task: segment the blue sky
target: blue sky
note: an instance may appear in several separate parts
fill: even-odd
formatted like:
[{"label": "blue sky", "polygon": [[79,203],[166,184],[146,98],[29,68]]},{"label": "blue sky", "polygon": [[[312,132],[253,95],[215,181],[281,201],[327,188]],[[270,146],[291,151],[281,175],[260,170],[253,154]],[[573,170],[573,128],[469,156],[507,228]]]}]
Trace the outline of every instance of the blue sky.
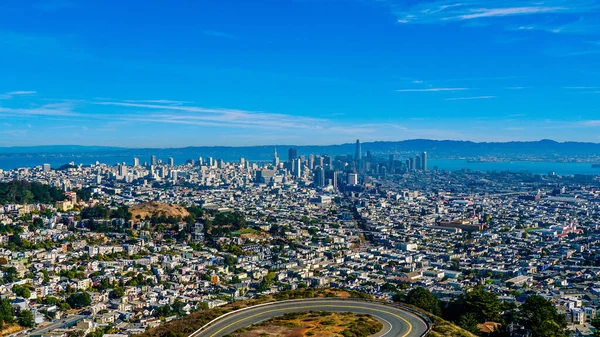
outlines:
[{"label": "blue sky", "polygon": [[200,1],[106,0],[1,0],[0,11],[0,146],[66,144],[144,147],[175,147],[200,145],[325,144],[348,142],[360,137],[363,141],[412,139],[416,138],[496,141],[549,139],[600,142],[600,0],[458,0],[406,1],[394,0],[204,0]]}]

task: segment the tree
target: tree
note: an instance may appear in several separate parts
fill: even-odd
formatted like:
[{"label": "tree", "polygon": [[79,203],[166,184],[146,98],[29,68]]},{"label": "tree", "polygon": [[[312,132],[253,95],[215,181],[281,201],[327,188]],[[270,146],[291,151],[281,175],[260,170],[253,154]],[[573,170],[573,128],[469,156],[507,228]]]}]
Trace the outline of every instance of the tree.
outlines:
[{"label": "tree", "polygon": [[43,303],[49,305],[56,305],[60,303],[60,300],[58,298],[50,296],[43,298]]},{"label": "tree", "polygon": [[487,321],[497,322],[500,320],[501,306],[501,302],[495,293],[486,291],[482,286],[478,286],[465,294],[465,312],[472,313],[480,324]]},{"label": "tree", "polygon": [[0,300],[0,321],[4,323],[13,323],[15,320],[12,306],[10,305],[10,301],[6,299],[2,299],[4,300]]},{"label": "tree", "polygon": [[111,293],[111,297],[116,299],[121,298],[124,296],[124,290],[121,288],[115,288]]},{"label": "tree", "polygon": [[18,321],[19,325],[23,326],[24,327],[30,328],[34,327],[35,323],[34,317],[30,310],[21,310],[19,313]]},{"label": "tree", "polygon": [[398,292],[394,294],[392,298],[392,301],[397,302],[404,302],[406,297],[406,294],[402,292]]},{"label": "tree", "polygon": [[69,303],[65,302],[61,302],[59,305],[59,310],[65,312],[71,309],[71,305],[70,307]]},{"label": "tree", "polygon": [[13,292],[18,296],[28,299],[31,297],[31,293],[30,289],[26,286],[14,286],[13,288]]},{"label": "tree", "polygon": [[183,310],[184,306],[185,306],[183,302],[178,298],[177,298],[172,305],[173,312],[180,316],[184,315],[185,313]]},{"label": "tree", "polygon": [[478,322],[476,316],[472,313],[465,313],[460,316],[458,323],[460,327],[466,330],[475,334],[477,334],[479,331],[477,327]]},{"label": "tree", "polygon": [[82,308],[90,305],[92,301],[90,295],[86,292],[78,292],[80,293],[75,293],[71,295],[67,298],[67,303],[73,308]]},{"label": "tree", "polygon": [[532,331],[532,337],[564,337],[568,336],[567,329],[566,331],[567,324],[565,316],[560,314],[551,302],[538,295],[532,295],[524,302],[520,309],[520,323],[526,328]]},{"label": "tree", "polygon": [[416,306],[437,316],[441,316],[441,307],[438,299],[427,289],[422,287],[417,288],[413,289],[407,294],[406,299],[406,303]]}]

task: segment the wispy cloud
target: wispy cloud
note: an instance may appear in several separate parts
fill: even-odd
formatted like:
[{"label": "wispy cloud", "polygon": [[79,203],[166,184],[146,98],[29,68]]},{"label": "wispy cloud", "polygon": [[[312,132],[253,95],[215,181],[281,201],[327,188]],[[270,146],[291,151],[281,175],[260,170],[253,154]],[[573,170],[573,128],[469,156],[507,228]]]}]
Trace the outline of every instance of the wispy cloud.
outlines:
[{"label": "wispy cloud", "polygon": [[39,116],[78,116],[80,115],[74,112],[72,104],[66,103],[57,103],[53,104],[48,104],[35,108],[14,108],[0,107],[0,115],[7,117],[16,117]]},{"label": "wispy cloud", "polygon": [[[540,31],[555,34],[580,34],[578,35],[596,34],[600,28],[600,23],[597,19],[589,18],[584,15],[573,19],[556,21],[558,20],[548,20],[541,22],[532,23],[525,25],[518,25],[508,28],[508,30],[517,31]],[[593,8],[590,13],[594,12]]]},{"label": "wispy cloud", "polygon": [[189,104],[193,102],[188,101],[166,100],[162,99],[164,100],[126,100],[123,102],[130,103],[141,103],[160,104],[178,105]]},{"label": "wispy cloud", "polygon": [[447,101],[468,100],[474,100],[489,99],[493,99],[497,97],[495,96],[475,96],[473,97],[466,97],[450,98],[444,99]]},{"label": "wispy cloud", "polygon": [[0,94],[0,99],[9,99],[14,97],[15,96],[29,95],[33,95],[37,93],[36,91],[11,91],[13,92],[8,92],[4,94]]},{"label": "wispy cloud", "polygon": [[[441,24],[451,22],[463,22],[478,21],[478,25],[469,24],[468,26],[475,27],[482,25],[481,20],[515,17],[530,18],[536,17],[545,18],[547,14],[553,14],[555,18],[561,18],[566,15],[575,13],[586,14],[600,9],[598,2],[593,0],[547,0],[543,1],[533,0],[458,0],[447,0],[417,1],[411,2],[399,0],[382,0],[389,5],[397,18],[398,22],[404,24]],[[513,20],[511,29],[528,30],[541,29],[529,19],[527,24],[515,25]],[[558,31],[576,31],[582,29],[565,23],[561,26],[554,25]]]},{"label": "wispy cloud", "polygon": [[398,92],[445,92],[462,91],[471,90],[468,88],[455,88],[443,87],[440,87],[436,88],[432,88],[412,89],[403,89],[395,90]]},{"label": "wispy cloud", "polygon": [[564,11],[567,9],[563,7],[552,7],[534,6],[532,7],[523,7],[501,8],[487,9],[489,8],[483,8],[469,9],[474,13],[458,15],[457,17],[453,18],[444,18],[447,19],[453,19],[466,20],[489,17],[524,15]]},{"label": "wispy cloud", "polygon": [[580,125],[586,127],[600,127],[600,120],[586,120],[578,123]]},{"label": "wispy cloud", "polygon": [[203,126],[214,126],[251,128],[279,128],[310,129],[317,125],[325,125],[328,121],[323,119],[274,113],[258,112],[234,109],[214,108],[209,108],[196,106],[178,105],[152,104],[120,102],[95,102],[96,105],[103,105],[118,106],[126,108],[141,108],[158,111],[155,113],[149,113],[137,114],[126,110],[119,119],[130,121],[192,125]]}]

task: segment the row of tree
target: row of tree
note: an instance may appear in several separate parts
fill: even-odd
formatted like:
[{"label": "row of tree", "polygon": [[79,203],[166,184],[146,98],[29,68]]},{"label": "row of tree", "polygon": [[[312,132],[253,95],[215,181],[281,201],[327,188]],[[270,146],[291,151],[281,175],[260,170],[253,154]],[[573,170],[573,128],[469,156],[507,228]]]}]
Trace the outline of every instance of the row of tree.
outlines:
[{"label": "row of tree", "polygon": [[486,291],[482,286],[478,286],[463,294],[453,301],[444,306],[428,289],[421,287],[416,288],[404,295],[400,293],[394,296],[394,301],[402,301],[420,308],[433,314],[444,318],[475,334],[479,334],[478,324],[486,322],[496,322],[501,323],[503,327],[497,334],[502,335],[507,332],[507,326],[512,323],[520,324],[532,332],[532,337],[564,337],[569,336],[566,329],[567,325],[565,316],[559,313],[554,305],[549,301],[537,295],[530,295],[520,307],[517,314],[516,304],[501,301],[495,293]]}]

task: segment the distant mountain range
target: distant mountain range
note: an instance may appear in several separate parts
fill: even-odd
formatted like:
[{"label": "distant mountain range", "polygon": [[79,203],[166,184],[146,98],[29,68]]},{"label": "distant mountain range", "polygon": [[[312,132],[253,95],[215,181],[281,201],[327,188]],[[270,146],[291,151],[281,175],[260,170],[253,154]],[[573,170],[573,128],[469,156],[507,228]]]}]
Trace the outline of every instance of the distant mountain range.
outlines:
[{"label": "distant mountain range", "polygon": [[[354,142],[345,144],[313,146],[275,145],[236,147],[217,146],[211,147],[207,146],[176,148],[134,148],[68,145],[13,147],[0,147],[0,157],[43,156],[108,156],[145,156],[156,155],[161,157],[168,156],[182,156],[189,155],[190,160],[202,156],[211,156],[217,158],[234,158],[243,157],[255,160],[271,160],[274,149],[277,149],[280,158],[286,159],[288,147],[296,147],[299,154],[324,154],[335,155],[354,154],[355,146]],[[415,139],[395,142],[366,142],[361,144],[363,153],[370,151],[374,154],[399,154],[416,153],[425,151],[434,157],[512,156],[571,157],[600,155],[600,143],[570,142],[558,142],[550,140],[546,140],[523,142],[483,142]]]}]

